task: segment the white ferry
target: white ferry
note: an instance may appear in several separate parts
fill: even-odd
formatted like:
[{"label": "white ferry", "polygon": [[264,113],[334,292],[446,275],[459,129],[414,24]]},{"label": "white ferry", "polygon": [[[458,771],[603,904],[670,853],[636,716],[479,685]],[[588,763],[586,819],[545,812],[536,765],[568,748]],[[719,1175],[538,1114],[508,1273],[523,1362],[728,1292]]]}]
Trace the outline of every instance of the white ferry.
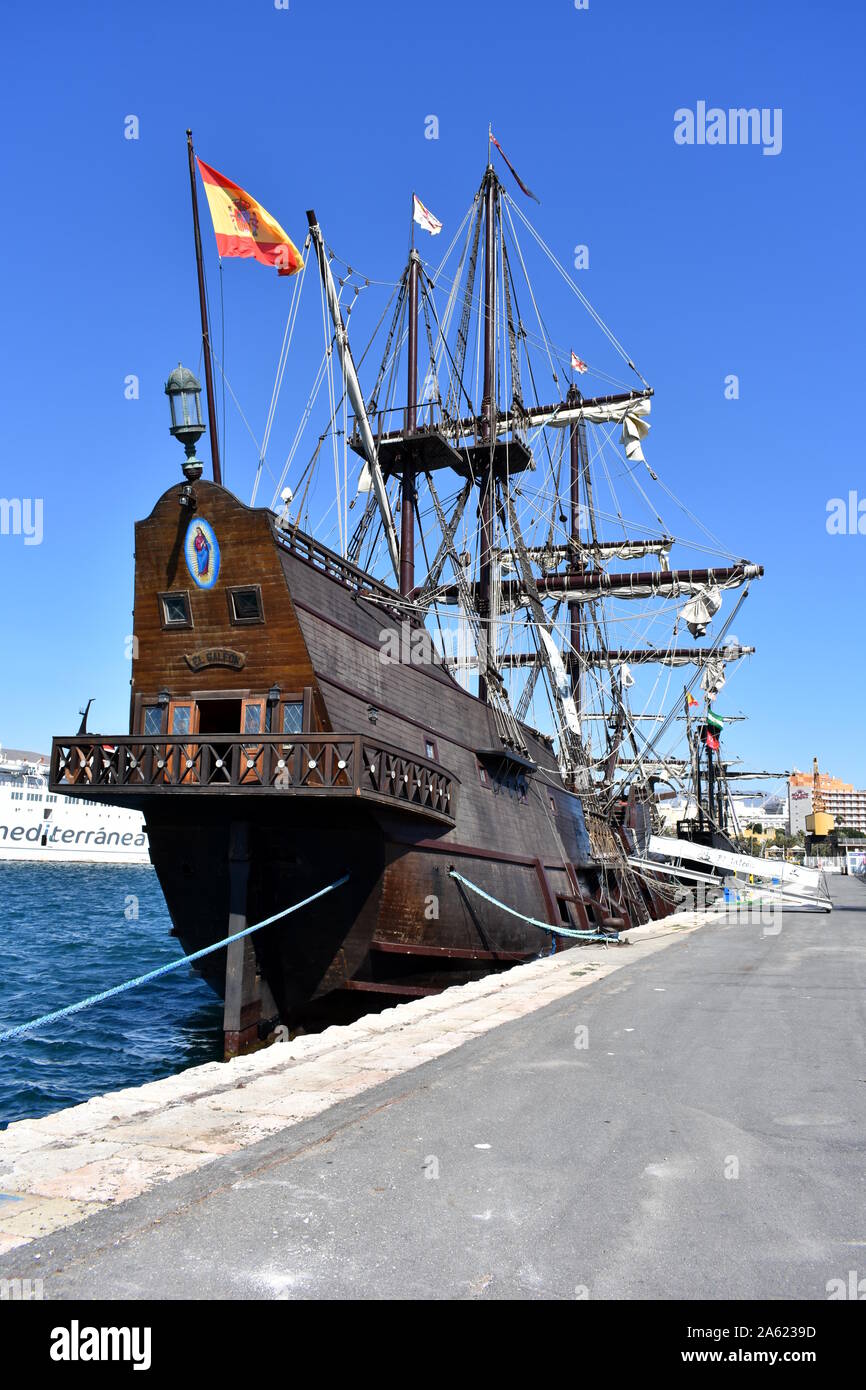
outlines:
[{"label": "white ferry", "polygon": [[106,863],[133,864],[150,862],[149,846],[143,817],[140,813],[113,806],[100,805],[48,791],[49,762],[45,755],[0,747],[0,863],[10,861],[37,861],[67,863]]}]

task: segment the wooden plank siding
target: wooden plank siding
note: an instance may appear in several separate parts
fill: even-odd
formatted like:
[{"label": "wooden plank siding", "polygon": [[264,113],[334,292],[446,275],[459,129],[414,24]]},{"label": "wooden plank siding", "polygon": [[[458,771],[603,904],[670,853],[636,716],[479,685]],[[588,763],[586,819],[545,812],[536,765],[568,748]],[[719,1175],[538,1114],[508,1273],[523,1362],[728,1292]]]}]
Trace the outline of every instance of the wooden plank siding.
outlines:
[{"label": "wooden plank siding", "polygon": [[[139,709],[165,689],[173,701],[264,695],[276,683],[286,697],[306,692],[305,715],[314,730],[375,738],[424,759],[428,738],[435,743],[434,760],[459,780],[454,829],[353,798],[302,803],[290,797],[201,796],[192,788],[161,799],[157,788],[145,811],[153,857],[177,933],[188,951],[224,934],[228,913],[227,854],[232,825],[240,815],[250,823],[249,921],[262,920],[346,872],[351,883],[330,898],[253,938],[261,971],[285,1018],[306,1001],[356,980],[420,988],[442,968],[517,956],[551,950],[552,935],[466,893],[449,874],[451,866],[518,912],[556,925],[569,900],[572,925],[586,927],[603,920],[611,908],[602,899],[579,798],[564,788],[551,746],[527,728],[524,736],[537,770],[526,778],[525,794],[489,769],[483,783],[475,752],[500,746],[492,710],[458,685],[442,663],[389,663],[381,659],[387,633],[400,634],[400,623],[383,592],[384,606],[286,547],[268,510],[249,508],[219,485],[196,483],[197,515],[209,521],[220,544],[221,568],[213,589],[198,590],[187,569],[183,547],[190,513],[179,505],[181,484],[168,490],[137,528],[131,733],[141,733]],[[227,588],[260,585],[264,623],[238,626],[230,622]],[[182,590],[189,594],[192,628],[164,627],[159,595]],[[186,656],[223,647],[243,654],[241,670],[209,665],[192,671]],[[219,990],[226,965],[214,956],[205,966],[209,981]]]},{"label": "wooden plank siding", "polygon": [[[192,517],[187,509],[179,506],[180,484],[162,496],[148,518],[135,525],[134,653],[132,671],[133,717],[137,696],[153,697],[164,687],[176,698],[243,692],[265,692],[276,682],[287,693],[317,686],[311,661],[281,566],[269,512],[247,508],[224,488],[204,481],[197,483],[198,515],[210,522],[220,543],[221,565],[217,582],[211,590],[198,590],[187,569],[183,549],[185,531]],[[229,619],[227,588],[254,584],[260,585],[265,623],[233,626]],[[163,629],[160,616],[159,593],[182,589],[189,593],[193,628]],[[240,671],[216,666],[192,671],[185,654],[224,646],[244,654],[244,666]],[[319,718],[328,718],[320,697],[317,703]]]},{"label": "wooden plank siding", "polygon": [[582,833],[582,814],[578,798],[564,790],[553,752],[527,729],[529,753],[540,769],[527,780],[527,801],[497,787],[491,777],[483,784],[474,750],[494,747],[498,741],[492,711],[437,666],[383,663],[387,632],[400,636],[400,621],[341,587],[301,559],[283,553],[281,559],[316,675],[334,729],[371,729],[368,706],[378,709],[375,730],[381,737],[424,756],[426,739],[435,740],[437,760],[461,779],[457,826],[445,836],[457,842],[535,857],[547,856],[588,866],[592,862]]}]

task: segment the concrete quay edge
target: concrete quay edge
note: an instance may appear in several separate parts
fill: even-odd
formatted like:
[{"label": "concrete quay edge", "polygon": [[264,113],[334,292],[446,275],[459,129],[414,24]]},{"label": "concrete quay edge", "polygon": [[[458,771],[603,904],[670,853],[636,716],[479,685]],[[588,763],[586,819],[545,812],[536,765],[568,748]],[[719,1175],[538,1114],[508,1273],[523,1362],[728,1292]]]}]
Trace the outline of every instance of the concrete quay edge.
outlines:
[{"label": "concrete quay edge", "polygon": [[499,1026],[525,1016],[681,939],[721,914],[705,911],[677,914],[622,934],[622,946],[588,945],[514,967],[507,972],[452,987],[435,996],[414,999],[346,1025],[335,1025],[224,1063],[210,1063],[137,1087],[111,1092],[41,1118],[16,1121],[0,1134],[0,1255],[84,1219],[105,1207],[121,1203],[309,1118],[396,1075],[411,1070]]}]

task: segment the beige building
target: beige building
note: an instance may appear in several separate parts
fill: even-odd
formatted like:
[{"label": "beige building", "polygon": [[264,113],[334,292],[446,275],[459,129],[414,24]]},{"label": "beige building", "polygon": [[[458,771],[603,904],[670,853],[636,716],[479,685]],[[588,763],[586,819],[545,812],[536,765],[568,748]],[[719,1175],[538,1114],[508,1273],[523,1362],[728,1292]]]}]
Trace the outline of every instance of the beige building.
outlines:
[{"label": "beige building", "polygon": [[[836,827],[845,826],[866,832],[866,790],[856,790],[852,783],[847,783],[826,773],[818,773],[825,811],[834,817]],[[813,781],[812,773],[795,771],[790,776],[788,793],[790,824],[790,833],[794,835],[806,829],[806,816],[812,812]]]}]

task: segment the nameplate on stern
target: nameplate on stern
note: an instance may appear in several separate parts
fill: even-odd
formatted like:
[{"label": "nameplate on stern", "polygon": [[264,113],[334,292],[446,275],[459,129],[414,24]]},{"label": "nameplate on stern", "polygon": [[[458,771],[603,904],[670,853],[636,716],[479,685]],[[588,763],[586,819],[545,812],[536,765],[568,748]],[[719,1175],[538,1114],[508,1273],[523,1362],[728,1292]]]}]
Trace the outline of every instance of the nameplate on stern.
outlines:
[{"label": "nameplate on stern", "polygon": [[246,661],[246,655],[231,649],[221,647],[204,649],[196,652],[184,654],[184,659],[192,671],[199,671],[206,668],[219,667],[241,670],[244,666]]}]

